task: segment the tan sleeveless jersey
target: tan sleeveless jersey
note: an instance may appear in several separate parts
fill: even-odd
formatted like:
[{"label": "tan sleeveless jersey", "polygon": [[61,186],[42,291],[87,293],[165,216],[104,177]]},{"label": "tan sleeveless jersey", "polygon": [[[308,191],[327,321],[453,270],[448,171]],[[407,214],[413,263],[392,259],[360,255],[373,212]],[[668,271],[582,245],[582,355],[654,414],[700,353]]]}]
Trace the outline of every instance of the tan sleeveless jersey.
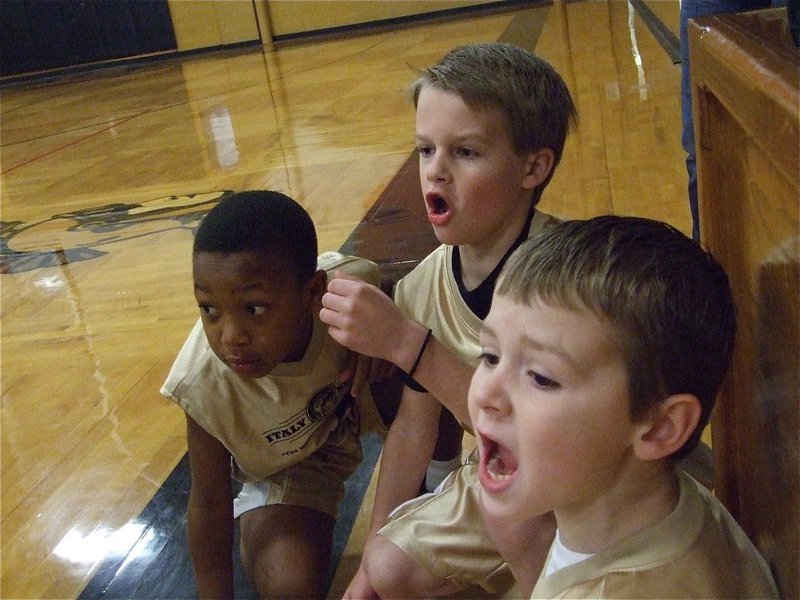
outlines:
[{"label": "tan sleeveless jersey", "polygon": [[[349,400],[349,384],[339,382],[340,374],[346,363],[349,352],[333,340],[315,313],[312,338],[302,361],[280,364],[265,377],[254,379],[239,376],[218,359],[208,344],[200,320],[196,323],[173,365],[161,393],[175,402],[205,430],[224,444],[234,459],[233,476],[242,481],[260,481],[302,460],[324,445],[340,421],[341,402]],[[332,276],[337,269],[374,284],[379,285],[380,271],[371,261],[327,252],[318,258],[318,267]],[[364,386],[359,402],[372,402],[368,386]]]}]

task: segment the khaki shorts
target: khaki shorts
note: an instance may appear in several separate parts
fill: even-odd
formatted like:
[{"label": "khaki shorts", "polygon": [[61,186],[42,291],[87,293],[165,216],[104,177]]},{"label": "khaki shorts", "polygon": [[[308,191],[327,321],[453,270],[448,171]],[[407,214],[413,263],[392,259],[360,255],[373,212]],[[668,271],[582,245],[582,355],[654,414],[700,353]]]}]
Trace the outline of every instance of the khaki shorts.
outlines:
[{"label": "khaki shorts", "polygon": [[478,502],[479,484],[477,478],[477,464],[467,464],[449,475],[443,482],[438,492],[427,494],[406,502],[393,512],[387,523],[378,533],[398,546],[417,563],[440,579],[447,580],[463,589],[477,586],[492,594],[504,594],[512,588],[514,581],[509,569],[486,532],[479,510]]},{"label": "khaki shorts", "polygon": [[362,451],[359,437],[360,429],[360,419],[358,411],[354,405],[348,412],[337,429],[332,432],[326,444],[301,461],[261,481],[245,483],[233,503],[234,519],[249,510],[269,505],[278,504],[300,506],[318,510],[336,519],[345,491],[345,481],[355,471],[362,459]]}]

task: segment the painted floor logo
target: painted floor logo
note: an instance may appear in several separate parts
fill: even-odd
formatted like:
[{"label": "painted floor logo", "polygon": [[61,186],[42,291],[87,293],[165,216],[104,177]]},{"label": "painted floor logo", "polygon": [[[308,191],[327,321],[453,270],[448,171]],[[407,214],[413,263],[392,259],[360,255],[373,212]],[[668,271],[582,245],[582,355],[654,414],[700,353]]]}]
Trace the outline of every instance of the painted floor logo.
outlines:
[{"label": "painted floor logo", "polygon": [[[203,217],[219,200],[234,193],[231,189],[178,196],[167,196],[135,204],[116,203],[72,212],[56,214],[46,219],[34,222],[12,221],[0,221],[0,274],[16,273],[88,260],[104,255],[103,246],[176,228],[195,230]],[[165,227],[152,227],[159,221],[165,221]]]}]

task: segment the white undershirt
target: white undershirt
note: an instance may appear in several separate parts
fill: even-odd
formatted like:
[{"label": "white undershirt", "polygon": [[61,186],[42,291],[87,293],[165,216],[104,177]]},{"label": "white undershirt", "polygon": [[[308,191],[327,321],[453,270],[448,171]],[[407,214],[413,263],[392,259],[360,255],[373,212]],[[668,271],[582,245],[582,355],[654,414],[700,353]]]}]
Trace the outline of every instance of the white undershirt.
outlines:
[{"label": "white undershirt", "polygon": [[563,568],[567,567],[592,557],[595,554],[588,554],[573,551],[564,546],[560,539],[559,531],[557,530],[549,561],[548,562],[545,576],[548,576]]}]

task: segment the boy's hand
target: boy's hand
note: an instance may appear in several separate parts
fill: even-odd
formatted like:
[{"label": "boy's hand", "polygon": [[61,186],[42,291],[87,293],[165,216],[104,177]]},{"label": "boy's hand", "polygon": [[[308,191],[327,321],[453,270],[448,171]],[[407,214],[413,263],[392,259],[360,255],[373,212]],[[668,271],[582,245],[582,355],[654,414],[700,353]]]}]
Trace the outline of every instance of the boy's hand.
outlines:
[{"label": "boy's hand", "polygon": [[335,277],[328,283],[328,291],[323,295],[320,319],[329,326],[329,333],[340,344],[362,355],[384,359],[397,364],[396,350],[403,347],[402,337],[406,330],[409,321],[405,318],[389,296],[373,285],[337,272]]}]

